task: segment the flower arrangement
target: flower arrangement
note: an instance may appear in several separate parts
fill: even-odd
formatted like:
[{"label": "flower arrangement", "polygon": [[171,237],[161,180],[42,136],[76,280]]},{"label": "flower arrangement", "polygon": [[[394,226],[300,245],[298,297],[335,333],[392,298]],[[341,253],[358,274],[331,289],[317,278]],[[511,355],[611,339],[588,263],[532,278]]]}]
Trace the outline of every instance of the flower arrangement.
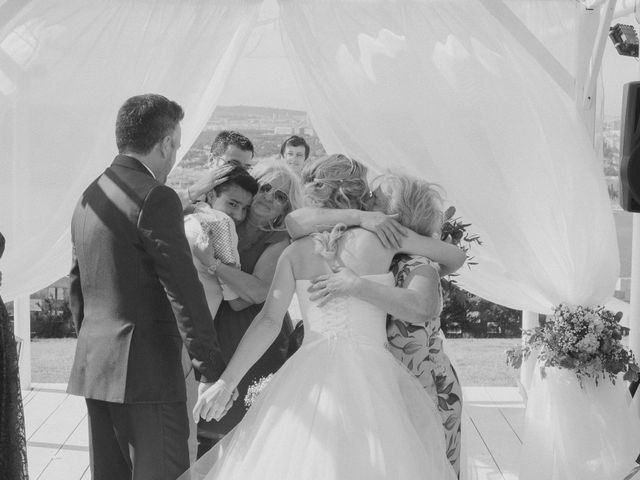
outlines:
[{"label": "flower arrangement", "polygon": [[[469,254],[470,249],[473,244],[482,245],[479,235],[475,234],[470,234],[467,229],[471,224],[462,222],[459,217],[455,218],[456,208],[451,205],[444,213],[443,218],[444,220],[441,231],[441,240],[450,242],[454,245],[459,246],[464,252],[466,256],[466,265],[470,268],[478,263],[474,261],[474,257]],[[454,277],[460,275],[455,272],[441,278],[441,283],[445,297],[445,303],[447,303],[451,295],[457,292],[456,296],[466,299],[466,294],[461,291],[456,289],[457,283]],[[462,299],[462,304],[466,301]]]},{"label": "flower arrangement", "polygon": [[453,218],[456,212],[455,206],[450,206],[444,213],[444,220],[441,232],[441,240],[445,241],[449,241],[454,245],[459,246],[465,253],[467,257],[466,263],[469,267],[478,263],[473,261],[474,257],[470,256],[468,252],[473,242],[481,246],[482,243],[478,234],[471,234],[466,230],[472,224],[468,223],[464,223],[458,218]]},{"label": "flower arrangement", "polygon": [[624,372],[624,380],[636,381],[639,377],[640,369],[636,363],[633,353],[622,344],[622,328],[619,323],[622,316],[621,311],[615,314],[601,306],[586,307],[560,304],[541,326],[523,332],[523,345],[507,350],[507,363],[515,368],[520,368],[522,361],[528,357],[533,350],[537,350],[537,358],[540,362],[541,374],[544,379],[546,367],[564,368],[575,372],[581,386],[584,378],[593,378],[597,386],[599,378],[607,378],[614,383],[617,375]]},{"label": "flower arrangement", "polygon": [[245,406],[248,408],[252,406],[255,402],[258,396],[267,385],[270,381],[274,374],[270,374],[265,377],[262,377],[253,382],[248,388],[244,400]]}]

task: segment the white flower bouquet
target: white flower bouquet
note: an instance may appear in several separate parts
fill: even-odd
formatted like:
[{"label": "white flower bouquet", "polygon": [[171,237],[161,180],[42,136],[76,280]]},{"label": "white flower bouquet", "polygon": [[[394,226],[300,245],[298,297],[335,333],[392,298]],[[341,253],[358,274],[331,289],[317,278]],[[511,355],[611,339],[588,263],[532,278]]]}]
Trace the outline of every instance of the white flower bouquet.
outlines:
[{"label": "white flower bouquet", "polygon": [[507,350],[507,363],[517,369],[521,366],[523,358],[527,358],[536,349],[542,377],[545,376],[544,368],[549,367],[572,370],[576,374],[581,386],[584,378],[592,378],[597,386],[599,378],[607,378],[614,383],[617,375],[624,372],[623,379],[633,381],[638,379],[640,370],[631,351],[622,344],[622,328],[619,323],[622,316],[621,312],[615,314],[601,306],[585,307],[560,304],[541,326],[523,332],[523,345]]}]

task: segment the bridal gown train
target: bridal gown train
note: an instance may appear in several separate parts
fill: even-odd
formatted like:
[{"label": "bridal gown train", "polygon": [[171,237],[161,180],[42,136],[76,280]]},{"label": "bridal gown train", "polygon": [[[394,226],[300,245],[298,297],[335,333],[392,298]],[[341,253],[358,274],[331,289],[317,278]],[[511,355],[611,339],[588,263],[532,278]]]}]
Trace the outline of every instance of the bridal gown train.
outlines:
[{"label": "bridal gown train", "polygon": [[[309,301],[308,280],[298,280],[296,286],[304,321],[305,335],[303,345],[272,378],[238,426],[221,443],[198,462],[184,478],[285,480],[354,480],[397,479],[454,480],[456,476],[446,456],[444,430],[434,403],[417,380],[386,348],[386,312],[355,298],[336,298],[320,308]],[[389,274],[366,276],[373,281],[393,286],[393,277]]]}]

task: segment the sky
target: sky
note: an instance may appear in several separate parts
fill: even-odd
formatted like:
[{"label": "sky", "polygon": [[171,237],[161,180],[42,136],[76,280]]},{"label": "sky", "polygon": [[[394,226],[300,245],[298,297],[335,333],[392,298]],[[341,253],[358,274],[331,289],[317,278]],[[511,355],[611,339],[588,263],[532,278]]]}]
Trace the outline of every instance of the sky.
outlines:
[{"label": "sky", "polygon": [[[304,99],[295,81],[284,52],[276,19],[278,15],[278,7],[274,0],[267,0],[261,13],[261,25],[255,28],[248,42],[243,56],[239,61],[220,97],[220,105],[239,105],[262,106],[306,110]],[[624,83],[640,80],[640,63],[635,58],[619,56],[611,41],[607,39],[602,67],[602,82],[604,94],[604,109],[605,117],[621,116],[622,91]],[[614,20],[614,23],[633,24],[638,31],[638,23],[633,15]]]}]

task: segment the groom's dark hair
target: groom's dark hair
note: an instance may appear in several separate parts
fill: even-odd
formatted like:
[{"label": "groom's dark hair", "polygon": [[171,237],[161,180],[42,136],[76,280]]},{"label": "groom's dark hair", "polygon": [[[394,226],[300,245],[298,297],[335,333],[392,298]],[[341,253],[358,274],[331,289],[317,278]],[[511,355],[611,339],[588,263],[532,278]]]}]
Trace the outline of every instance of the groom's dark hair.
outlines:
[{"label": "groom's dark hair", "polygon": [[0,232],[0,258],[2,257],[5,249],[5,237]]},{"label": "groom's dark hair", "polygon": [[161,95],[153,94],[145,94],[129,98],[119,109],[116,122],[116,143],[120,153],[131,152],[145,155],[150,152],[154,146],[166,136],[172,134],[184,116],[184,112],[181,106]]}]

